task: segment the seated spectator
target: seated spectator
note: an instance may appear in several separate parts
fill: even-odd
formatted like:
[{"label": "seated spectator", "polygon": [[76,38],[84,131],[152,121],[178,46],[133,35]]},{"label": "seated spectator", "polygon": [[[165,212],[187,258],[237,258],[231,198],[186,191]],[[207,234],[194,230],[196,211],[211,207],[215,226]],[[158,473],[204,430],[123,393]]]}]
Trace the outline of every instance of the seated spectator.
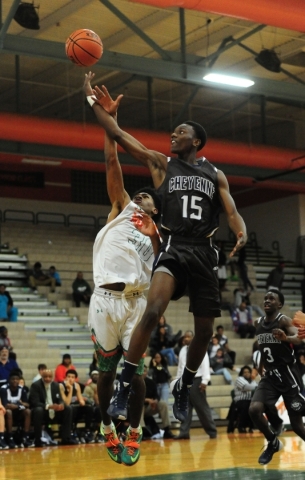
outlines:
[{"label": "seated spectator", "polygon": [[284,272],[285,266],[285,262],[281,261],[274,269],[272,269],[267,278],[266,283],[266,291],[270,290],[270,288],[274,288],[280,290],[281,290],[285,275]]},{"label": "seated spectator", "polygon": [[[72,424],[73,438],[79,443],[94,443],[94,436],[91,430],[91,426],[94,412],[93,409],[93,405],[83,397],[79,383],[77,383],[77,373],[75,369],[67,370],[64,382],[60,383],[60,392],[65,405],[72,407]],[[85,432],[83,436],[81,436],[81,440],[78,439],[77,430],[77,425],[83,418],[85,422]]]},{"label": "seated spectator", "polygon": [[173,348],[177,342],[181,334],[181,330],[174,336],[172,331],[172,327],[167,323],[165,318],[166,317],[162,316],[159,321],[157,327],[153,330],[149,344],[150,350],[150,355],[153,356],[158,352],[165,356],[167,360],[169,366],[177,365],[177,356],[176,356]]},{"label": "seated spectator", "polygon": [[92,292],[91,288],[87,281],[83,279],[83,273],[78,271],[77,276],[72,285],[73,293],[73,297],[76,307],[80,307],[81,302],[86,303],[84,304],[89,305]]},{"label": "seated spectator", "polygon": [[71,355],[69,354],[64,354],[62,357],[62,363],[57,366],[55,370],[54,379],[55,382],[61,383],[65,381],[66,374],[67,370],[71,369],[76,370],[75,366],[72,363]]},{"label": "seated spectator", "polygon": [[250,295],[251,295],[251,291],[247,291],[242,288],[239,288],[234,290],[234,308],[239,308],[242,302],[246,303],[247,307],[250,312],[252,319],[253,317],[253,311],[255,311],[258,316],[264,316],[264,312],[260,306],[251,304]]},{"label": "seated spectator", "polygon": [[221,348],[219,341],[219,339],[217,335],[213,335],[209,343],[207,352],[208,352],[209,359],[211,359],[215,357],[216,356],[216,352]]},{"label": "seated spectator", "polygon": [[3,450],[9,449],[9,447],[6,442],[5,439],[5,417],[6,411],[1,402],[1,397],[0,400],[0,449]]},{"label": "seated spectator", "polygon": [[50,277],[55,279],[56,283],[56,286],[61,286],[61,280],[60,275],[57,271],[55,267],[56,266],[50,266],[49,271],[49,275]]},{"label": "seated spectator", "polygon": [[20,378],[19,382],[19,386],[23,387],[26,393],[28,399],[29,395],[29,387],[25,384],[25,380],[23,376],[22,377],[22,373],[19,378]]},{"label": "seated spectator", "polygon": [[42,378],[31,385],[29,398],[30,406],[32,409],[32,420],[34,428],[35,442],[35,447],[40,447],[43,445],[41,440],[42,434],[42,426],[54,423],[61,423],[61,445],[74,445],[78,443],[71,437],[72,411],[70,406],[65,405],[61,397],[59,384],[53,381],[53,374],[51,370],[44,370],[42,373]]},{"label": "seated spectator", "polygon": [[89,400],[89,401],[93,406],[94,413],[93,418],[93,426],[92,431],[98,431],[96,438],[97,443],[103,442],[103,438],[100,432],[100,425],[102,420],[101,415],[97,390],[97,384],[99,373],[97,370],[93,370],[90,375],[91,383],[86,385],[83,393],[83,397]]},{"label": "seated spectator", "polygon": [[6,285],[2,283],[0,285],[0,321],[9,321],[13,322],[17,321],[18,314],[18,310],[17,308],[13,306],[13,301],[11,296],[7,290],[6,292]]},{"label": "seated spectator", "polygon": [[22,422],[23,426],[23,430],[21,438],[22,444],[25,447],[31,447],[35,445],[30,439],[29,433],[31,422],[31,411],[29,407],[28,399],[26,391],[23,387],[19,385],[20,377],[18,373],[12,371],[9,376],[8,384],[2,386],[0,390],[1,402],[6,411],[5,420],[6,418],[7,441],[9,448],[17,448],[18,446],[15,442],[13,435],[13,423],[17,426]]},{"label": "seated spectator", "polygon": [[141,420],[141,424],[142,428],[147,421],[149,421],[147,417],[153,416],[158,413],[162,422],[162,428],[164,432],[163,438],[168,439],[172,439],[174,436],[170,429],[170,423],[168,405],[165,401],[159,400],[157,391],[157,387],[154,381],[147,377],[148,370],[147,366],[144,366],[144,370],[143,377],[145,382],[146,388],[146,394],[144,403],[143,416]]},{"label": "seated spectator", "polygon": [[249,428],[249,433],[253,432],[254,425],[249,415],[249,408],[251,401],[252,395],[258,384],[255,380],[256,371],[253,375],[252,370],[249,366],[242,367],[234,385],[233,404],[233,409],[229,416],[231,419],[229,417],[228,433],[234,432],[234,420],[236,421],[236,425],[239,433],[247,433],[246,428]]},{"label": "seated spectator", "polygon": [[171,375],[168,370],[166,358],[160,353],[156,353],[150,362],[149,367],[149,371],[148,375],[155,383],[157,387],[158,398],[163,401],[168,402],[169,394],[169,382],[171,378]]},{"label": "seated spectator", "polygon": [[12,346],[10,338],[8,336],[8,331],[6,327],[4,326],[0,326],[0,350],[2,347],[6,347],[9,351],[9,359],[16,360],[16,355],[13,351],[13,346]]},{"label": "seated spectator", "polygon": [[243,285],[245,291],[246,289],[247,291],[248,285],[253,292],[254,288],[248,276],[248,268],[245,261],[246,261],[246,248],[243,248],[238,251],[238,258],[237,263],[239,270],[240,280],[241,278]]},{"label": "seated spectator", "polygon": [[33,267],[33,269],[28,272],[28,278],[29,284],[32,289],[36,294],[37,290],[37,286],[42,286],[40,285],[46,286],[50,285],[51,287],[51,291],[55,293],[56,280],[48,275],[45,274],[42,270],[42,266],[40,262],[36,262]]},{"label": "seated spectator", "polygon": [[234,310],[232,316],[233,325],[234,331],[240,335],[240,338],[254,338],[256,330],[253,324],[252,318],[250,313],[247,308],[246,303],[242,302],[239,307]]},{"label": "seated spectator", "polygon": [[225,362],[225,356],[224,351],[220,348],[219,348],[216,353],[215,357],[214,357],[210,359],[210,363],[211,375],[223,375],[225,380],[227,384],[232,384],[232,378],[230,373],[228,369],[226,368],[232,368],[232,360],[230,364],[229,361]]},{"label": "seated spectator", "polygon": [[43,370],[46,370],[47,369],[47,365],[42,363],[40,365],[39,363],[37,367],[38,371],[38,374],[33,378],[32,383],[33,383],[38,380],[41,379]]},{"label": "seated spectator", "polygon": [[89,375],[91,375],[92,371],[94,371],[98,370],[98,366],[97,357],[96,351],[94,351],[92,357],[92,361],[90,365],[89,366]]},{"label": "seated spectator", "polygon": [[12,359],[9,359],[9,351],[7,347],[2,347],[0,350],[0,387],[8,382],[9,377],[10,373],[14,370],[18,370],[20,368],[19,367],[16,361]]},{"label": "seated spectator", "polygon": [[233,365],[235,364],[236,352],[231,350],[229,347],[228,341],[228,337],[225,335],[224,334],[224,328],[222,325],[218,325],[216,328],[216,332],[215,336],[218,340],[220,347],[224,349],[225,353],[226,351],[230,357],[231,357]]}]

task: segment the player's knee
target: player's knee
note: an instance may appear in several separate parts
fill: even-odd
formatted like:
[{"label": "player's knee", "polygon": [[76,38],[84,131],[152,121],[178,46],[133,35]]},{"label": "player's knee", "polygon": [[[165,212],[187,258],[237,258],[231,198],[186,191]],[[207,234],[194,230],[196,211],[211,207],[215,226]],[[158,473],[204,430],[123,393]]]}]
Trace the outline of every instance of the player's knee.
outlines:
[{"label": "player's knee", "polygon": [[262,408],[259,402],[254,402],[250,404],[249,409],[249,414],[252,419],[254,419],[260,416],[263,412]]}]

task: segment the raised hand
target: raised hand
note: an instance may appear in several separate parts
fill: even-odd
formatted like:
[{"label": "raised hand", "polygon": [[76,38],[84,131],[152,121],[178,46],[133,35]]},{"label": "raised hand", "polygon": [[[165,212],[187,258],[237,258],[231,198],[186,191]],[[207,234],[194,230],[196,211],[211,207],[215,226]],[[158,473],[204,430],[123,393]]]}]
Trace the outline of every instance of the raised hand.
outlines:
[{"label": "raised hand", "polygon": [[292,322],[293,325],[297,327],[301,327],[301,328],[305,329],[305,315],[303,312],[299,311],[297,311],[294,316]]},{"label": "raised hand", "polygon": [[152,237],[156,235],[157,231],[156,225],[155,224],[151,217],[144,212],[140,210],[135,210],[135,211],[131,218],[131,221],[136,228],[143,234],[147,236]]},{"label": "raised hand", "polygon": [[237,240],[236,244],[231,252],[230,251],[229,257],[233,257],[237,251],[241,249],[245,244],[245,238],[243,232],[239,232],[237,236]]},{"label": "raised hand", "polygon": [[85,74],[85,80],[83,86],[83,90],[86,96],[93,96],[94,94],[91,84],[91,82],[93,79],[95,75],[95,74],[90,71],[88,74]]},{"label": "raised hand", "polygon": [[107,89],[103,84],[100,89],[98,86],[94,87],[93,92],[96,98],[96,103],[97,103],[103,107],[111,116],[116,116],[117,111],[121,100],[123,98],[123,94],[118,95],[118,96],[114,101],[112,98]]}]

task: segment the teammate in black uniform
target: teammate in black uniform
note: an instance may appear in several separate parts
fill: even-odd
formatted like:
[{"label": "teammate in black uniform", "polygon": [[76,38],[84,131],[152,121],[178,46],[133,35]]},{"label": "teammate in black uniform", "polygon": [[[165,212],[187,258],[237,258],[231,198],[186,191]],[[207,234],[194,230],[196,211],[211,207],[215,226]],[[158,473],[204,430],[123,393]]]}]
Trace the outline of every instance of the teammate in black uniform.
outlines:
[{"label": "teammate in black uniform", "polygon": [[305,415],[305,399],[301,392],[301,383],[295,363],[294,351],[291,345],[301,343],[298,333],[298,329],[294,327],[290,318],[280,313],[280,310],[284,304],[284,295],[276,289],[271,289],[265,294],[264,304],[265,316],[255,321],[257,339],[261,354],[264,373],[254,394],[250,405],[249,412],[252,419],[257,428],[263,433],[268,442],[267,448],[260,456],[258,462],[263,465],[268,464],[271,460],[274,454],[283,448],[283,444],[270,429],[267,421],[264,416],[264,405],[273,407],[282,394],[289,415],[291,426],[295,433],[305,441],[305,429],[301,417]]},{"label": "teammate in black uniform", "polygon": [[[107,101],[113,108],[113,101],[118,106],[121,96],[115,102],[111,99],[106,88],[102,86],[102,91],[95,87],[96,102],[92,105],[98,120],[109,136],[115,140],[131,155],[150,169],[154,185],[162,197],[162,230],[168,237],[156,259],[154,272],[148,296],[147,308],[132,337],[120,381],[120,387],[108,410],[109,415],[123,420],[127,414],[127,403],[131,382],[139,361],[146,349],[153,329],[164,312],[170,300],[181,298],[187,286],[190,298],[190,308],[194,315],[194,326],[195,334],[188,351],[187,364],[182,377],[174,384],[173,393],[175,398],[174,413],[178,420],[183,421],[187,415],[188,392],[198,368],[202,361],[213,332],[214,317],[221,316],[218,280],[217,276],[218,252],[212,243],[212,237],[218,226],[218,217],[222,208],[225,213],[230,227],[236,236],[236,244],[231,255],[244,246],[247,240],[246,227],[242,218],[236,209],[225,175],[204,158],[196,159],[197,152],[206,144],[206,133],[202,126],[192,121],[185,122],[177,127],[171,135],[171,151],[177,158],[169,158],[158,152],[148,149],[128,133],[120,129],[116,122],[107,112]],[[87,96],[92,96],[90,82],[94,76],[90,73],[85,77],[84,90]],[[104,109],[97,102],[101,99]]]}]

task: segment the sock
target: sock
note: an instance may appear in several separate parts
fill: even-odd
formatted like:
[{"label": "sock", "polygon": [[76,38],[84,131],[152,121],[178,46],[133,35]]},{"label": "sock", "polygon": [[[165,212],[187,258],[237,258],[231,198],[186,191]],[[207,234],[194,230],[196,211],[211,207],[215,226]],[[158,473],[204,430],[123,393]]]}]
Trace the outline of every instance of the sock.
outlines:
[{"label": "sock", "polygon": [[109,433],[111,433],[112,429],[112,424],[113,426],[112,422],[110,425],[105,425],[103,422],[102,426],[103,424],[103,428],[104,432],[108,434]]},{"label": "sock", "polygon": [[136,428],[130,427],[130,431],[137,432],[135,433],[140,433],[141,429],[141,427],[139,426]]},{"label": "sock", "polygon": [[275,446],[277,442],[277,438],[275,435],[274,438],[271,442],[274,446]]},{"label": "sock", "polygon": [[124,385],[124,387],[126,387],[130,384],[135,373],[137,369],[138,365],[134,364],[131,363],[125,360],[120,379],[120,383]]},{"label": "sock", "polygon": [[192,371],[186,367],[185,368],[182,377],[182,383],[188,385],[186,386],[191,387],[193,383],[193,380],[197,372],[198,371]]}]

